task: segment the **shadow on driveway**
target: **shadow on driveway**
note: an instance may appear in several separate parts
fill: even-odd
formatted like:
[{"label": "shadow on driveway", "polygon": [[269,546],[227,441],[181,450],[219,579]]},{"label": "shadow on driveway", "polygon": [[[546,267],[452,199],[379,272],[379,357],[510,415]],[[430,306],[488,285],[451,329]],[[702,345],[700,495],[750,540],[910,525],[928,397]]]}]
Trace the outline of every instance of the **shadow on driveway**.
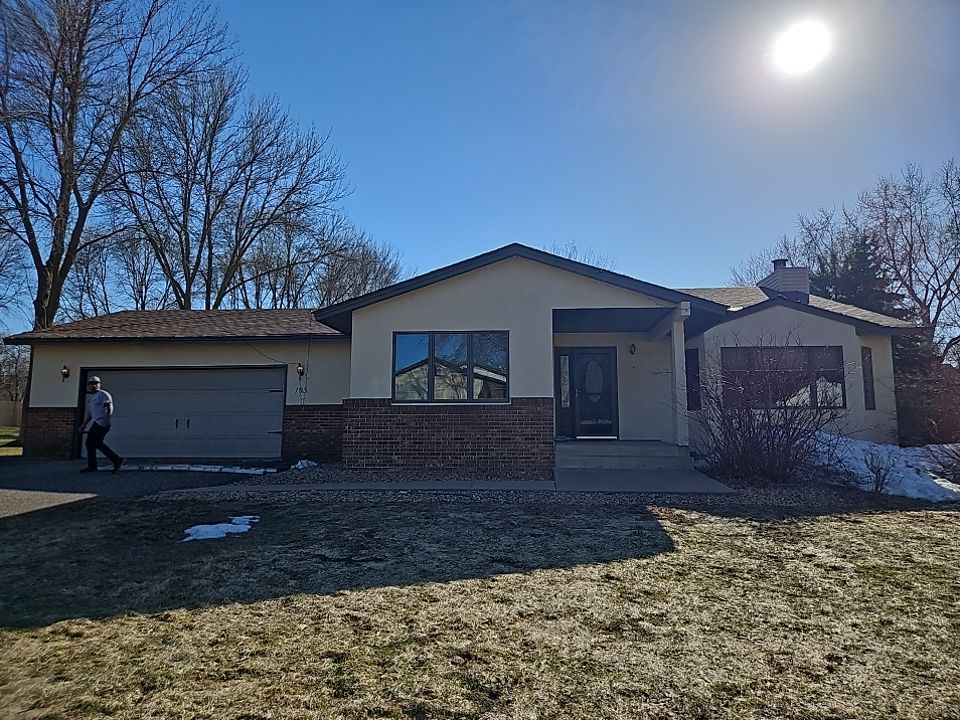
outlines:
[{"label": "shadow on driveway", "polygon": [[80,473],[85,464],[83,460],[61,461],[32,460],[19,457],[0,458],[0,518],[33,512],[41,509],[89,499],[93,496],[110,497],[140,497],[163,491],[223,484],[236,480],[237,475],[216,473],[133,471],[123,470],[115,474],[108,468],[95,473]]}]

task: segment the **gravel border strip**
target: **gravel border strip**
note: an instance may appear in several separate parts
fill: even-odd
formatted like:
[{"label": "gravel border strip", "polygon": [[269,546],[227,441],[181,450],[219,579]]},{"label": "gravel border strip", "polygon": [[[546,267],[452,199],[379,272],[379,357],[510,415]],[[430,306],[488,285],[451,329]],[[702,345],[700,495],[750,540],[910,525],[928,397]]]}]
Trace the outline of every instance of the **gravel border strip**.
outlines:
[{"label": "gravel border strip", "polygon": [[[923,509],[953,509],[942,505],[892,496],[879,495],[821,483],[768,485],[728,482],[737,492],[733,494],[704,494],[564,492],[552,491],[451,491],[393,490],[349,490],[289,491],[281,493],[248,491],[232,492],[228,491],[203,497],[204,501],[214,503],[257,503],[330,505],[339,503],[504,504],[643,506],[654,505],[716,514],[754,517],[758,519],[779,519],[817,515]],[[197,494],[172,491],[144,498],[154,502],[198,502]]]}]

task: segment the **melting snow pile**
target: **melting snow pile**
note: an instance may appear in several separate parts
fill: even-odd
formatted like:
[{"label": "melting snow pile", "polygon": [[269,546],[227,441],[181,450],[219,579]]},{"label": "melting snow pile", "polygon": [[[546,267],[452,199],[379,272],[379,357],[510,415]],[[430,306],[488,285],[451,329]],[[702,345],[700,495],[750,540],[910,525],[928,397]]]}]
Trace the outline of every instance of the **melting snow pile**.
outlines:
[{"label": "melting snow pile", "polygon": [[250,529],[252,524],[259,521],[259,516],[237,516],[229,518],[231,522],[227,523],[194,526],[189,528],[184,531],[186,536],[182,542],[194,540],[214,539],[224,537],[229,534],[244,533]]},{"label": "melting snow pile", "polygon": [[835,445],[832,464],[849,473],[859,487],[872,491],[874,475],[867,463],[878,462],[891,468],[889,483],[883,493],[933,501],[960,501],[960,486],[951,482],[940,476],[936,459],[942,446],[903,447],[847,438],[831,438],[829,444]]}]

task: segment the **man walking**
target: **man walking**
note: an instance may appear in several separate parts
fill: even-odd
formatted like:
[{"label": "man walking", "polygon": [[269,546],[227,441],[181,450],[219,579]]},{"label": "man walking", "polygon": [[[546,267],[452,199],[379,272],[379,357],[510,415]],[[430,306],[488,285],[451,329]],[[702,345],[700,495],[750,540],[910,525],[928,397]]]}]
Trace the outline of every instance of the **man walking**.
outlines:
[{"label": "man walking", "polygon": [[80,472],[92,472],[98,470],[96,451],[100,451],[113,463],[113,471],[118,472],[124,460],[103,442],[110,428],[110,421],[114,408],[111,395],[100,388],[100,378],[92,375],[88,380],[86,390],[87,394],[84,419],[81,428],[88,424],[86,444],[87,454],[87,467]]}]

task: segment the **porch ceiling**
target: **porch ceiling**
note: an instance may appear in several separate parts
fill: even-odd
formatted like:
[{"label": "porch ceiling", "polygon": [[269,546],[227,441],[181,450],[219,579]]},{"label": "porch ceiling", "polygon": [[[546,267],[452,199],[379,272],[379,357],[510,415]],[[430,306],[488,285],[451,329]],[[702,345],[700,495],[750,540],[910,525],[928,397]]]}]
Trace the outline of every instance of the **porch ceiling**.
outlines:
[{"label": "porch ceiling", "polygon": [[660,321],[670,315],[674,308],[601,308],[579,309],[553,309],[553,332],[558,333],[589,333],[618,332],[643,333],[652,331]]}]

